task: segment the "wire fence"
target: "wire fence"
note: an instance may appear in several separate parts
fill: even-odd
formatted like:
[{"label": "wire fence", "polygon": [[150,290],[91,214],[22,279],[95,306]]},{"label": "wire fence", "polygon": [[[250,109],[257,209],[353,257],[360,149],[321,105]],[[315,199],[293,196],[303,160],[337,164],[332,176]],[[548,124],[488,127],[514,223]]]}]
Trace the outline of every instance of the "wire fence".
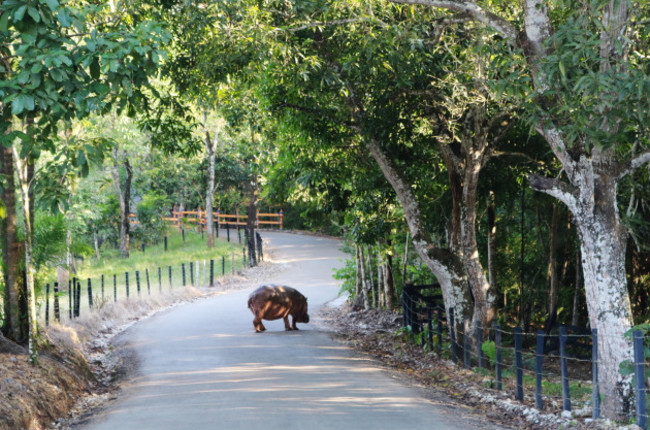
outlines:
[{"label": "wire fence", "polygon": [[[75,277],[70,278],[65,286],[58,282],[46,283],[45,294],[39,300],[37,310],[39,319],[48,326],[51,321],[61,322],[70,321],[87,312],[101,308],[108,303],[165,293],[175,288],[190,286],[199,287],[214,287],[216,279],[235,273],[249,265],[247,249],[242,247],[241,252],[232,251],[230,256],[223,255],[217,259],[188,261],[173,265],[141,268],[135,270],[83,279]],[[257,257],[260,261],[264,258],[262,237],[256,232],[256,245]]]},{"label": "wire fence", "polygon": [[[505,327],[495,324],[488,328],[477,326],[471,328],[469,319],[457,320],[453,308],[446,312],[437,284],[419,285],[405,284],[402,293],[403,326],[409,328],[415,338],[425,347],[440,354],[448,352],[453,362],[470,369],[474,367],[487,374],[493,371],[494,387],[498,390],[512,390],[516,399],[522,402],[530,400],[539,411],[550,407],[547,403],[561,404],[562,410],[569,411],[576,407],[584,410],[590,407],[592,418],[599,418],[601,414],[601,388],[599,384],[598,330],[569,326],[560,326],[553,330],[526,333],[519,327]],[[639,427],[646,429],[647,416],[645,371],[650,363],[646,362],[644,354],[644,342],[646,338],[641,331],[635,331],[633,339],[634,351],[633,369],[634,375],[634,420]]]}]

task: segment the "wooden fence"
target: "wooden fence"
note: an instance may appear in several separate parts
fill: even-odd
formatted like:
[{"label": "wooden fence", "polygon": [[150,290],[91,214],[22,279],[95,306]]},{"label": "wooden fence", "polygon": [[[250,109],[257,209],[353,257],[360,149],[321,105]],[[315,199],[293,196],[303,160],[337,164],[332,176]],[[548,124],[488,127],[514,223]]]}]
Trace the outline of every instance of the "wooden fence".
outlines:
[{"label": "wooden fence", "polygon": [[[163,217],[162,219],[173,224],[180,229],[182,226],[183,220],[187,220],[191,223],[204,228],[207,224],[207,212],[200,209],[192,211],[188,210],[179,210],[175,205],[171,217]],[[218,209],[213,215],[217,229],[221,226],[228,227],[234,226],[238,228],[247,225],[247,215],[222,213]],[[262,213],[258,210],[256,215],[255,226],[258,228],[265,226],[279,226],[281,231],[283,228],[283,211],[281,210],[277,213]],[[137,215],[130,213],[130,222],[133,224],[138,224]]]}]

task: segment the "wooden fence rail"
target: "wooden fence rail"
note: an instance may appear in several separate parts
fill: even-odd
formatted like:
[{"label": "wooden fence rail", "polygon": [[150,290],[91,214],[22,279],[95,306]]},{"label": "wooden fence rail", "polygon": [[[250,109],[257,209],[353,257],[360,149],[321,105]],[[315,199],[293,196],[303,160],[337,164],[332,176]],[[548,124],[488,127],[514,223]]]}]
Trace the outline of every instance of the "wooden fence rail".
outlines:
[{"label": "wooden fence rail", "polygon": [[[178,210],[175,206],[170,217],[162,217],[163,220],[171,223],[181,229],[183,219],[188,219],[197,226],[205,227],[207,223],[207,212],[200,209],[192,211],[186,210]],[[228,214],[222,213],[219,209],[213,213],[217,228],[222,225],[242,227],[247,225],[247,215],[235,214]],[[282,209],[277,213],[260,213],[258,209],[256,216],[255,225],[257,227],[278,225],[281,230],[283,229],[283,219],[284,215]],[[139,224],[136,214],[130,214],[130,222],[135,225]]]}]

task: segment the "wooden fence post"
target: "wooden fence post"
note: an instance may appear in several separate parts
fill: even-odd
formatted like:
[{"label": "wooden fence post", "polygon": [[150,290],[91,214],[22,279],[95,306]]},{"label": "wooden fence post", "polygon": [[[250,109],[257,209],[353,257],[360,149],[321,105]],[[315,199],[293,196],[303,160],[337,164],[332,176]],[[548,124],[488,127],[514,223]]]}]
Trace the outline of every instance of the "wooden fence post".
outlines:
[{"label": "wooden fence post", "polygon": [[88,293],[89,309],[93,309],[93,302],[92,285],[91,280],[89,277],[87,281],[88,285]]},{"label": "wooden fence post", "polygon": [[126,298],[128,299],[130,294],[129,287],[129,273],[127,272],[125,272],[126,291]]},{"label": "wooden fence post", "polygon": [[168,268],[168,272],[169,284],[171,290],[173,288],[172,277],[172,267],[171,264]]},{"label": "wooden fence post", "polygon": [[68,288],[69,314],[69,318],[71,321],[72,317],[72,293],[73,295],[72,287],[72,283],[70,279],[68,282]]},{"label": "wooden fence post", "polygon": [[60,322],[60,315],[59,294],[59,283],[55,281],[54,286],[54,315],[55,321]]},{"label": "wooden fence post", "polygon": [[280,209],[279,214],[280,230],[283,230],[283,210],[281,210]]},{"label": "wooden fence post", "polygon": [[544,331],[540,330],[536,332],[536,338],[537,342],[536,347],[536,391],[535,393],[536,407],[541,411],[543,407],[542,396],[542,368],[543,364],[544,344]]},{"label": "wooden fence post", "polygon": [[49,326],[49,299],[50,285],[48,282],[46,285],[46,293],[45,320],[46,326]]},{"label": "wooden fence post", "polygon": [[439,305],[436,310],[437,328],[437,338],[438,342],[437,351],[438,355],[440,355],[442,350],[442,309]]},{"label": "wooden fence post", "polygon": [[161,267],[158,267],[158,271],[159,287],[159,293],[162,292],[162,280],[161,271]]},{"label": "wooden fence post", "polygon": [[104,274],[102,274],[101,277],[101,294],[102,300],[104,297],[105,285],[104,278]]},{"label": "wooden fence post", "polygon": [[148,294],[149,295],[151,294],[150,281],[149,272],[147,267],[145,270],[146,279]]},{"label": "wooden fence post", "polygon": [[141,287],[139,271],[137,269],[136,271],[136,283],[138,296],[142,295],[141,294]]},{"label": "wooden fence post", "polygon": [[522,331],[521,327],[517,327],[514,329],[515,347],[516,375],[516,399],[523,402],[523,367],[522,344]]},{"label": "wooden fence post", "polygon": [[211,259],[210,262],[210,271],[209,286],[212,287],[214,286],[214,259]]},{"label": "wooden fence post", "polygon": [[191,261],[189,264],[190,264],[190,285],[195,286],[194,277],[194,262]]},{"label": "wooden fence post", "polygon": [[114,302],[118,301],[117,300],[117,275],[115,274],[113,275],[114,285],[113,294],[114,298]]},{"label": "wooden fence post", "polygon": [[431,351],[433,347],[433,335],[432,314],[432,310],[431,308],[427,306],[427,339],[429,351]]}]

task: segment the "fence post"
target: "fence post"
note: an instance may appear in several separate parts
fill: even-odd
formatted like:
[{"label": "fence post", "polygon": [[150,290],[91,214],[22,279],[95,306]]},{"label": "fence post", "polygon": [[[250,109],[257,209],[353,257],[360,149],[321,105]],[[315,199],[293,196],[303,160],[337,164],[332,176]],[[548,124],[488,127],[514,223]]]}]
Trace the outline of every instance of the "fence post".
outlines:
[{"label": "fence post", "polygon": [[80,304],[81,288],[81,284],[79,280],[77,280],[77,284],[76,303],[76,317],[79,317],[80,315]]},{"label": "fence post", "polygon": [[468,369],[471,368],[471,363],[470,350],[469,339],[470,335],[468,332],[469,321],[466,316],[463,320],[463,345],[464,351],[463,349],[464,361],[464,367]]},{"label": "fence post", "polygon": [[477,326],[476,331],[477,348],[478,352],[478,356],[479,368],[483,369],[484,367],[485,369],[485,357],[482,349],[483,339],[483,334],[481,326]]},{"label": "fence post", "polygon": [[69,318],[71,321],[72,317],[72,295],[73,293],[72,288],[72,284],[70,279],[68,282],[68,289],[69,309]]},{"label": "fence post", "polygon": [[523,368],[522,345],[522,331],[521,327],[517,327],[514,329],[515,349],[516,373],[516,399],[523,402]]},{"label": "fence post", "polygon": [[206,260],[203,260],[203,285],[204,287],[207,286],[207,275]]},{"label": "fence post", "polygon": [[229,222],[226,222],[226,226],[227,240],[228,244],[230,241],[230,226]]},{"label": "fence post", "polygon": [[281,209],[279,212],[280,229],[281,230],[283,230],[283,212]]},{"label": "fence post", "polygon": [[142,242],[141,247],[142,253],[145,254],[145,249],[146,247],[144,242]]},{"label": "fence post", "polygon": [[246,266],[246,248],[243,248],[243,267],[241,268],[245,268]]},{"label": "fence post", "polygon": [[168,239],[166,235],[164,238],[164,251],[167,252],[168,248]]},{"label": "fence post", "polygon": [[126,297],[128,300],[129,296],[129,276],[128,272],[125,272],[126,290]]},{"label": "fence post", "polygon": [[115,274],[113,275],[114,285],[113,294],[114,298],[114,302],[118,301],[117,300],[117,275]]},{"label": "fence post", "polygon": [[185,236],[185,232],[184,228],[181,228],[182,237],[183,245],[185,245],[186,241]]},{"label": "fence post", "polygon": [[93,309],[93,304],[92,285],[91,280],[92,279],[88,278],[88,295],[89,305],[89,309]]},{"label": "fence post", "polygon": [[222,276],[225,276],[225,256],[222,256]]},{"label": "fence post", "polygon": [[432,314],[432,310],[428,305],[427,308],[427,328],[428,332],[427,335],[427,339],[429,350],[430,351],[432,350],[433,346],[433,333]]},{"label": "fence post", "polygon": [[[237,226],[238,239],[238,243],[241,244],[242,242],[241,236],[241,232],[239,224]],[[248,230],[245,230],[246,243],[248,243],[248,238],[247,240],[248,234]]]},{"label": "fence post", "polygon": [[262,261],[263,261],[263,242],[261,236],[258,232],[255,233],[256,239],[258,252],[259,260]]},{"label": "fence post", "polygon": [[158,271],[159,285],[159,293],[162,292],[162,280],[161,271],[161,267],[158,267]]},{"label": "fence post", "polygon": [[639,330],[635,330],[633,333],[634,361],[636,397],[636,424],[643,429],[646,429],[645,386],[645,375],[644,368],[645,364],[643,340],[643,333]]},{"label": "fence post", "polygon": [[140,278],[139,271],[136,270],[136,283],[138,296],[140,296],[141,292],[140,283]]},{"label": "fence post", "polygon": [[198,259],[195,263],[195,281],[194,285],[195,287],[199,287],[200,285],[200,271],[199,262]]},{"label": "fence post", "polygon": [[544,331],[538,330],[536,333],[536,338],[537,342],[536,347],[536,391],[535,393],[536,407],[541,411],[543,407],[542,396],[542,368],[543,364],[544,344]]},{"label": "fence post", "polygon": [[147,286],[148,294],[149,296],[151,293],[149,272],[147,267],[145,270]]},{"label": "fence post", "polygon": [[211,259],[210,262],[210,277],[209,286],[212,287],[214,286],[214,259]]},{"label": "fence post", "polygon": [[592,411],[592,418],[598,419],[600,414],[600,394],[598,378],[598,331],[594,328],[592,331],[592,402],[593,406]]},{"label": "fence post", "polygon": [[495,363],[496,383],[496,387],[498,390],[502,390],[502,374],[501,349],[502,341],[501,337],[502,333],[499,324],[494,325],[495,335]]},{"label": "fence post", "polygon": [[450,335],[452,355],[452,361],[456,364],[458,360],[458,356],[455,332],[454,317],[454,311],[451,307],[448,312],[448,326]]},{"label": "fence post", "polygon": [[566,340],[567,338],[566,327],[562,326],[560,328],[560,335],[559,339],[561,367],[562,392],[563,402],[563,411],[571,411],[571,405],[569,384],[567,364],[566,349]]},{"label": "fence post", "polygon": [[169,285],[171,290],[173,288],[172,279],[172,266],[169,266],[168,269]]},{"label": "fence post", "polygon": [[60,316],[59,295],[59,283],[55,281],[54,286],[54,315],[55,321],[60,322]]},{"label": "fence post", "polygon": [[101,277],[101,295],[102,299],[104,298],[104,294],[105,288],[104,289],[105,284],[104,279],[104,274],[102,274]]},{"label": "fence post", "polygon": [[46,303],[45,316],[45,320],[46,326],[49,326],[49,299],[50,285],[48,282],[46,285]]},{"label": "fence post", "polygon": [[194,277],[194,262],[191,261],[189,264],[190,264],[190,285],[195,286]]},{"label": "fence post", "polygon": [[186,284],[186,278],[185,267],[185,263],[182,263],[182,286],[184,287]]},{"label": "fence post", "polygon": [[437,337],[438,341],[437,352],[439,356],[441,354],[442,346],[442,309],[439,305],[436,310],[437,326]]}]

